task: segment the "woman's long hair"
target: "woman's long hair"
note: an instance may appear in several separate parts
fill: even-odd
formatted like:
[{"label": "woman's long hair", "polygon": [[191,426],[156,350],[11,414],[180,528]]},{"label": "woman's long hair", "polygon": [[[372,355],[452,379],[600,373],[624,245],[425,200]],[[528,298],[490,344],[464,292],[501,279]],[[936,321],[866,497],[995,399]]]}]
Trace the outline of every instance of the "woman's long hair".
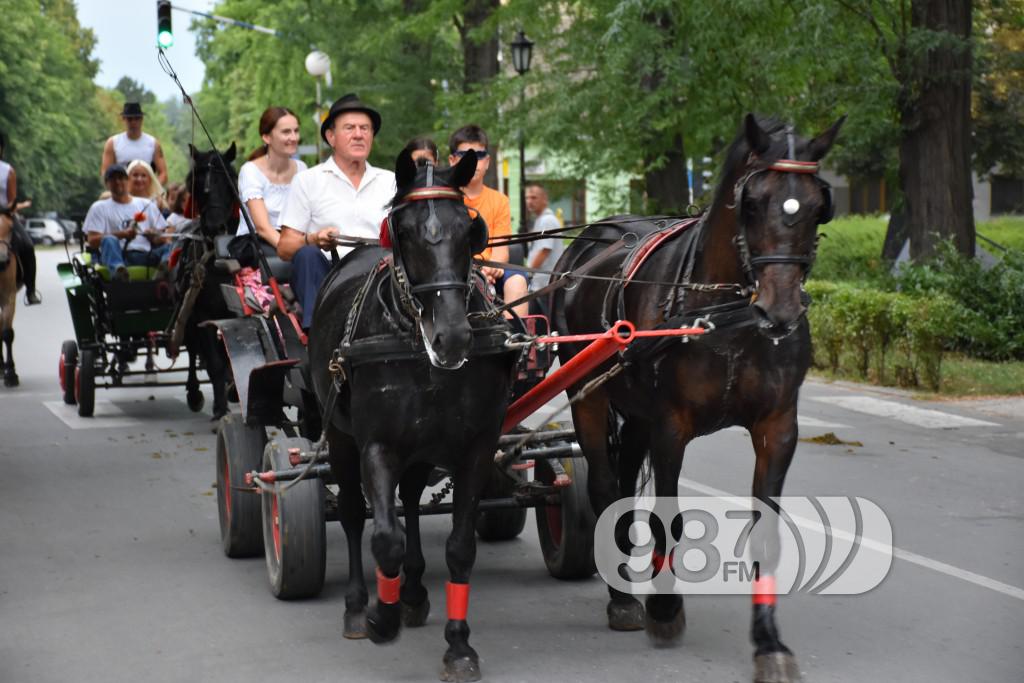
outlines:
[{"label": "woman's long hair", "polygon": [[[298,118],[291,110],[286,107],[280,106],[273,106],[267,108],[260,117],[259,124],[259,132],[261,136],[270,134],[280,119],[285,116],[293,116],[298,122]],[[247,158],[249,162],[268,154],[268,145],[264,144],[255,149]]]},{"label": "woman's long hair", "polygon": [[164,189],[157,177],[151,165],[145,161],[139,160],[133,160],[128,165],[126,170],[129,177],[131,176],[133,170],[141,167],[146,171],[150,178],[149,194],[148,198],[155,201],[159,201],[162,197],[164,193]]}]

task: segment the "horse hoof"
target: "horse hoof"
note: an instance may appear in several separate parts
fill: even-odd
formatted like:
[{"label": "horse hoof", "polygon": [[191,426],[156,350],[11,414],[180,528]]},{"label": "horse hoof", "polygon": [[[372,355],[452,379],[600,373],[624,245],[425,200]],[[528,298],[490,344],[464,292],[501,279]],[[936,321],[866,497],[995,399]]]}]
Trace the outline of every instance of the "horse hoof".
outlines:
[{"label": "horse hoof", "polygon": [[378,603],[377,607],[368,611],[366,619],[366,631],[369,638],[374,644],[387,644],[396,641],[399,635],[401,627],[401,609],[399,604]]},{"label": "horse hoof", "polygon": [[796,659],[792,654],[783,652],[768,653],[754,656],[754,683],[798,683],[801,679]]},{"label": "horse hoof", "polygon": [[610,629],[618,631],[636,631],[644,628],[645,610],[638,600],[633,599],[627,602],[609,601],[607,608],[608,624]]},{"label": "horse hoof", "polygon": [[480,680],[482,676],[479,664],[476,658],[467,656],[449,660],[445,659],[440,676],[440,680],[449,683],[462,683]]},{"label": "horse hoof", "polygon": [[344,622],[343,637],[347,639],[363,639],[367,638],[367,620],[365,610],[358,612],[346,612],[344,615]]},{"label": "horse hoof", "polygon": [[425,600],[417,605],[401,602],[402,618],[403,627],[421,627],[426,623],[430,610],[430,605],[429,600]]},{"label": "horse hoof", "polygon": [[684,610],[681,606],[675,617],[669,621],[656,621],[648,614],[645,619],[645,630],[654,647],[659,648],[667,648],[677,646],[685,629],[686,622]]},{"label": "horse hoof", "polygon": [[10,388],[19,386],[20,382],[19,378],[15,373],[10,375],[5,375],[4,380],[4,386]]}]

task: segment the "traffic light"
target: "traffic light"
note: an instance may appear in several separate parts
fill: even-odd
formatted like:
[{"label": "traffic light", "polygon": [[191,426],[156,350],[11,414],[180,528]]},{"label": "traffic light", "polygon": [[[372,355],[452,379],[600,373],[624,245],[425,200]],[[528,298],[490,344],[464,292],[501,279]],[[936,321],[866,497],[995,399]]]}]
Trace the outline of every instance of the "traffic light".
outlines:
[{"label": "traffic light", "polygon": [[163,48],[167,48],[173,45],[173,37],[171,17],[171,4],[170,0],[157,0],[158,40],[158,45]]}]

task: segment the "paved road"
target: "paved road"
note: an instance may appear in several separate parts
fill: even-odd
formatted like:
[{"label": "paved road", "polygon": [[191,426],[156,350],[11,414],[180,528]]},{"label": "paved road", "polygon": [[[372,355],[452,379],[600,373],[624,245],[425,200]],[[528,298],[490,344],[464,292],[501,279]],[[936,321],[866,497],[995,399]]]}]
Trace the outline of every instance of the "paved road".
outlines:
[{"label": "paved road", "polygon": [[[16,351],[23,386],[0,394],[0,683],[67,681],[435,681],[443,648],[443,547],[447,518],[426,520],[425,541],[434,611],[425,629],[407,630],[397,644],[384,648],[340,638],[346,556],[340,528],[329,528],[327,585],[320,598],[294,603],[278,602],[268,593],[263,560],[226,560],[219,547],[213,463],[214,439],[208,418],[190,413],[178,390],[101,392],[101,417],[82,421],[60,404],[55,371],[61,341],[73,334],[54,270],[58,252],[41,255],[45,305],[18,311]],[[780,628],[799,658],[806,681],[1020,681],[1024,670],[1024,583],[1020,569],[1024,564],[1024,415],[1019,401],[922,403],[901,394],[852,385],[809,382],[800,407],[804,436],[831,432],[862,447],[801,443],[787,483],[787,495],[859,495],[877,502],[892,520],[898,559],[881,587],[857,597],[795,596],[780,600]],[[489,681],[749,681],[748,597],[687,597],[688,629],[680,648],[653,650],[642,633],[612,633],[604,625],[605,590],[599,579],[563,584],[547,577],[530,515],[526,533],[512,542],[480,546],[471,602],[472,638]],[[754,458],[744,431],[730,430],[696,441],[687,454],[681,494],[747,492]]]}]

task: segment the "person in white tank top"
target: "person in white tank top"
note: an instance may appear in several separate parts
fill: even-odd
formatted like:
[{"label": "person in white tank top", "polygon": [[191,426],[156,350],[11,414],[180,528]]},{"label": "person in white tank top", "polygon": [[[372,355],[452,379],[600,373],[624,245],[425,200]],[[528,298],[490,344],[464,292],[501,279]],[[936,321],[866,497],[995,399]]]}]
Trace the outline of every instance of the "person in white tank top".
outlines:
[{"label": "person in white tank top", "polygon": [[167,166],[160,143],[155,137],[142,131],[144,115],[139,102],[125,102],[121,116],[125,126],[125,132],[109,137],[105,144],[101,164],[101,176],[105,176],[106,168],[115,163],[125,165],[137,159],[149,163],[156,173],[160,183],[166,185],[167,181]]}]

